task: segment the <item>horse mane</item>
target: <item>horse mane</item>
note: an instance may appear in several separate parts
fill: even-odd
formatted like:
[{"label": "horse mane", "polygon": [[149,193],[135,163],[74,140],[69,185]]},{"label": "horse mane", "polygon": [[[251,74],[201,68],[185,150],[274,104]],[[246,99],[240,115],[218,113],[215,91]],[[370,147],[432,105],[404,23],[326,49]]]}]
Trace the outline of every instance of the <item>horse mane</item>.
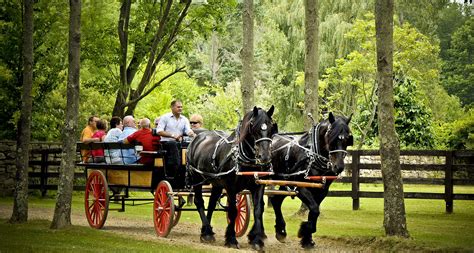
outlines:
[{"label": "horse mane", "polygon": [[264,111],[262,108],[258,108],[258,112],[257,117],[254,117],[252,123],[253,111],[249,111],[244,117],[240,128],[240,136],[238,142],[239,143],[240,143],[245,140],[245,138],[255,129],[251,129],[253,124],[253,128],[255,128],[259,126],[263,123],[265,122],[265,118]]}]

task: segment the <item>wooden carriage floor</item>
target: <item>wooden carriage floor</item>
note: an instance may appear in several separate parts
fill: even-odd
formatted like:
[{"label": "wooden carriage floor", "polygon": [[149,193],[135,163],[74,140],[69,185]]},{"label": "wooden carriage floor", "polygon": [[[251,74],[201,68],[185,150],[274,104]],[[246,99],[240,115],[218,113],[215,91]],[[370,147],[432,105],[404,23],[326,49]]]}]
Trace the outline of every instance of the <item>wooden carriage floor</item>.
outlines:
[{"label": "wooden carriage floor", "polygon": [[[158,241],[173,244],[185,244],[194,248],[205,249],[211,252],[255,252],[250,247],[245,236],[238,239],[241,248],[238,250],[231,249],[224,247],[224,229],[220,228],[215,228],[216,238],[216,242],[212,244],[204,244],[199,241],[200,224],[194,224],[181,221],[174,227],[167,238],[161,238],[157,237],[154,230],[152,218],[148,221],[140,219],[132,218],[114,217],[115,212],[109,212],[106,224],[102,230],[106,233],[114,233],[140,240],[153,241]],[[281,243],[276,240],[274,236],[274,232],[273,228],[266,228],[267,237],[265,249],[266,252],[336,252],[367,252],[366,248],[362,246],[353,246],[342,243],[326,238],[315,238],[318,245],[315,249],[308,251],[303,250],[299,245],[299,241],[293,236],[287,239],[287,243]],[[29,219],[48,220],[52,220],[54,208],[34,207],[29,206]],[[73,225],[82,226],[89,226],[83,212],[77,211],[73,211],[71,218]],[[12,211],[12,205],[5,205],[3,202],[0,206],[0,219],[9,219]]]}]

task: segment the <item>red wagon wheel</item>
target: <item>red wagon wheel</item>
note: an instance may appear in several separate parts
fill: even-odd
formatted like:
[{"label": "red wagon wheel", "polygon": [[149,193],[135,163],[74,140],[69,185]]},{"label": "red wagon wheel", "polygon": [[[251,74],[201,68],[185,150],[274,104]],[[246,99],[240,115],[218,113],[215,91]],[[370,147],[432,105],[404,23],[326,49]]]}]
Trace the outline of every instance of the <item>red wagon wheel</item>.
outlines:
[{"label": "red wagon wheel", "polygon": [[175,208],[172,195],[172,188],[168,181],[162,180],[158,185],[155,192],[154,205],[153,213],[154,215],[154,224],[155,230],[157,235],[161,237],[166,237],[170,232],[173,225],[173,220],[175,213]]},{"label": "red wagon wheel", "polygon": [[[235,222],[235,227],[236,237],[240,237],[244,235],[248,227],[250,220],[250,197],[246,194],[237,194],[236,198],[237,200],[236,206],[237,208],[237,216]],[[228,214],[226,211],[227,220],[229,223],[229,219]]]},{"label": "red wagon wheel", "polygon": [[[181,210],[176,208],[175,207],[173,222],[172,227],[173,227],[177,225],[181,216]],[[178,201],[178,203],[182,201],[181,200],[182,198],[184,202],[184,200],[183,197],[179,196]]]},{"label": "red wagon wheel", "polygon": [[104,175],[101,171],[95,170],[90,173],[86,183],[85,198],[85,213],[90,227],[98,229],[102,228],[104,225],[107,217],[109,206],[108,189],[108,185]]}]

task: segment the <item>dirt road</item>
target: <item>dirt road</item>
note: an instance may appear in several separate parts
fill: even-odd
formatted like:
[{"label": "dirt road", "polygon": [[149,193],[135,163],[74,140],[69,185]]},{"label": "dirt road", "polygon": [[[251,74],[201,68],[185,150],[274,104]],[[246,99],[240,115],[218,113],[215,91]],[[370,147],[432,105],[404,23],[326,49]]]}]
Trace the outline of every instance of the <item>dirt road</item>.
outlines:
[{"label": "dirt road", "polygon": [[[200,225],[183,222],[178,223],[172,230],[170,234],[167,238],[161,238],[157,237],[154,231],[152,220],[146,221],[139,219],[135,219],[121,216],[120,218],[114,216],[114,212],[109,212],[109,216],[103,230],[105,232],[114,233],[141,240],[152,241],[158,241],[171,244],[185,244],[195,248],[205,249],[211,252],[252,252],[245,236],[238,239],[240,246],[240,250],[231,249],[224,247],[224,230],[220,228],[215,229],[216,235],[216,242],[209,244],[204,244],[200,242],[199,237]],[[268,237],[265,243],[265,252],[283,252],[288,253],[303,252],[307,252],[300,247],[298,240],[292,238],[285,243],[281,243],[276,240],[273,233],[273,228],[266,230]],[[321,238],[317,237],[317,247],[310,252],[355,252],[366,251],[363,246],[355,247],[342,242],[338,242],[327,238]],[[54,210],[49,208],[30,207],[29,212],[29,220],[35,219],[52,220]],[[82,226],[88,226],[87,222],[83,213],[78,211],[73,211],[72,216],[72,224]],[[0,205],[0,218],[5,219],[9,218],[12,210],[11,206]]]}]

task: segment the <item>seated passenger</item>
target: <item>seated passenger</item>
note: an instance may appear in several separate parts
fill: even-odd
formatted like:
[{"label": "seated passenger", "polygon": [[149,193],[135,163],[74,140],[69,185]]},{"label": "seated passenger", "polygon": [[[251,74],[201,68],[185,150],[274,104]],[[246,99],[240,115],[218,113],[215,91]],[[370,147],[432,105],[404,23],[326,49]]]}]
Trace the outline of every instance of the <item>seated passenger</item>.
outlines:
[{"label": "seated passenger", "polygon": [[189,121],[185,116],[181,115],[183,108],[181,100],[175,100],[171,102],[171,112],[161,116],[157,129],[157,133],[161,136],[163,147],[167,152],[166,153],[165,165],[168,172],[173,173],[173,175],[168,175],[171,176],[176,175],[181,160],[180,153],[178,149],[178,143],[176,142],[181,142],[183,137],[185,134],[189,136],[194,137],[195,133],[191,130]]},{"label": "seated passenger", "polygon": [[[119,137],[122,133],[123,124],[122,123],[122,119],[119,117],[115,116],[111,118],[110,125],[110,129],[104,139],[104,142],[117,142],[119,141]],[[119,149],[111,149],[109,150],[105,150],[106,163],[111,164],[121,164],[123,163],[121,155],[121,150]]]},{"label": "seated passenger", "polygon": [[[130,135],[137,131],[135,121],[133,116],[129,115],[124,117],[123,122],[123,126],[124,126],[122,134],[120,134],[119,139],[119,141],[123,141]],[[135,154],[135,149],[125,149],[121,150],[123,157],[123,163],[126,164],[132,164],[137,162],[138,158]]]},{"label": "seated passenger", "polygon": [[191,128],[195,134],[198,134],[206,130],[203,125],[203,117],[199,114],[192,114],[190,117],[190,124]]},{"label": "seated passenger", "polygon": [[[144,118],[139,121],[140,129],[124,139],[124,143],[130,143],[137,142],[141,143],[143,147],[143,151],[154,151],[156,150],[153,145],[153,142],[158,142],[161,137],[152,135],[152,132],[150,126],[150,121],[148,118]],[[140,163],[148,165],[153,165],[153,161],[154,161],[152,156],[142,155],[139,160]]]},{"label": "seated passenger", "polygon": [[[80,141],[84,143],[88,143],[92,142],[92,137],[94,133],[97,129],[96,126],[96,122],[100,119],[96,116],[91,116],[88,120],[88,124],[83,130],[81,134]],[[87,150],[81,150],[81,155],[83,163],[84,162],[88,162],[88,161],[90,157],[90,150],[86,149]]]},{"label": "seated passenger", "polygon": [[[91,138],[92,142],[102,142],[104,139],[106,134],[107,124],[106,120],[102,119],[97,121],[96,124],[97,131],[93,134]],[[101,163],[105,162],[104,149],[97,149],[95,150],[91,150],[91,154],[92,156],[89,160],[89,162],[100,163]]]}]

